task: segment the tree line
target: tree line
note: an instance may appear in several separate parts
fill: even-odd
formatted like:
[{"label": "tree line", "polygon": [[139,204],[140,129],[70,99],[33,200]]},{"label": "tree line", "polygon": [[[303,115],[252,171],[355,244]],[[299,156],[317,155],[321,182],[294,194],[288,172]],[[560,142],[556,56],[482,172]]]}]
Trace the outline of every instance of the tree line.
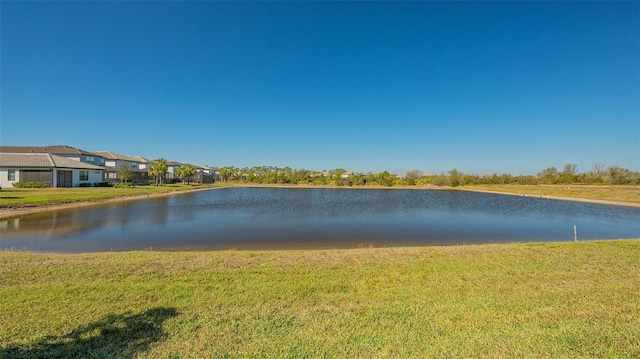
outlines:
[{"label": "tree line", "polygon": [[361,173],[349,172],[341,168],[330,170],[316,171],[304,169],[293,169],[289,167],[259,166],[248,168],[224,167],[219,169],[220,182],[233,182],[263,184],[331,185],[336,186],[409,186],[417,185],[448,186],[454,187],[468,185],[497,184],[524,184],[528,185],[547,184],[598,184],[621,185],[640,185],[640,173],[616,166],[606,166],[596,162],[589,172],[579,173],[575,164],[566,164],[561,171],[554,167],[545,168],[536,175],[519,175],[501,174],[479,175],[464,173],[455,168],[439,174],[425,174],[419,170],[412,170],[403,175],[399,175],[385,171],[377,173]]}]

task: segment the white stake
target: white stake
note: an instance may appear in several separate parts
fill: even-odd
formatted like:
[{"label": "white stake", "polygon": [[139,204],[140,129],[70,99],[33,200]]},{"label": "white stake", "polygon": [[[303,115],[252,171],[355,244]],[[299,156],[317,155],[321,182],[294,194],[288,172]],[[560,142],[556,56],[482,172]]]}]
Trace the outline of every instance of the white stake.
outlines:
[{"label": "white stake", "polygon": [[578,242],[577,235],[577,229],[575,224],[574,227],[574,241],[577,242]]}]

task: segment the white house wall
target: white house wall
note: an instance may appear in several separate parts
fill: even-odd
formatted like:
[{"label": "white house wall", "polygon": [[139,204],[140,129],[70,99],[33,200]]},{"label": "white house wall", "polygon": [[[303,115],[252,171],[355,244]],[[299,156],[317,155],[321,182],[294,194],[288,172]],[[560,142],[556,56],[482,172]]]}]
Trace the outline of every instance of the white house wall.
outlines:
[{"label": "white house wall", "polygon": [[17,182],[19,182],[20,178],[20,171],[19,169],[15,169],[15,181],[9,181],[8,179],[9,173],[9,169],[5,168],[1,168],[0,171],[0,187],[5,188],[9,188],[13,187],[12,183]]},{"label": "white house wall", "polygon": [[103,171],[99,170],[89,170],[89,182],[93,184],[94,183],[98,183],[103,181]]},{"label": "white house wall", "polygon": [[101,182],[103,181],[102,175],[102,171],[96,170],[85,170],[89,172],[88,180],[84,181],[80,181],[80,171],[86,171],[79,169],[72,169],[72,183],[73,187],[78,187],[82,183],[89,183],[91,184]]},{"label": "white house wall", "polygon": [[[78,187],[82,183],[89,183],[93,185],[94,183],[98,183],[103,181],[102,174],[102,170],[89,170],[88,177],[88,181],[80,181],[80,173],[81,169],[72,169],[72,187]],[[29,169],[15,169],[15,181],[8,181],[9,169],[3,167],[0,171],[0,187],[5,188],[12,188],[14,182],[20,182],[21,178],[21,170],[42,170],[41,168]],[[67,169],[57,169],[60,170],[69,170]]]}]

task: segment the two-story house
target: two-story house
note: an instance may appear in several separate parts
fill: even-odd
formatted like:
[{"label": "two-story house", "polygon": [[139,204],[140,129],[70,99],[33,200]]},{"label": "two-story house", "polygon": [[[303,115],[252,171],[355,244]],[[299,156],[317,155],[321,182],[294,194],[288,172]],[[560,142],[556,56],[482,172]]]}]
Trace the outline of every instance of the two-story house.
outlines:
[{"label": "two-story house", "polygon": [[131,169],[133,175],[132,182],[139,184],[149,184],[149,180],[148,169],[150,161],[149,160],[139,156],[126,156],[110,151],[95,151],[93,152],[105,158],[104,179],[105,182],[114,182],[118,181],[117,171],[122,167],[125,166]]}]

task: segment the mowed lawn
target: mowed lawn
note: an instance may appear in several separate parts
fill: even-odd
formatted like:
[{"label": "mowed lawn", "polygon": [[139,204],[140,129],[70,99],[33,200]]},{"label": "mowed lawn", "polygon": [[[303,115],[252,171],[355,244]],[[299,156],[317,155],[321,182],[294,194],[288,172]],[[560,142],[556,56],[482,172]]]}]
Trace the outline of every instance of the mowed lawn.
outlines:
[{"label": "mowed lawn", "polygon": [[131,252],[70,255],[0,252],[0,357],[207,358],[428,358],[475,357],[578,358],[583,357],[640,358],[640,240],[405,248],[368,248],[324,251],[206,252]]},{"label": "mowed lawn", "polygon": [[477,185],[458,187],[458,189],[467,190],[472,190],[491,191],[514,194],[525,195],[535,195],[594,200],[609,201],[613,201],[632,204],[640,204],[640,186],[636,185],[618,185],[614,186],[602,185],[519,185],[509,184],[507,185]]},{"label": "mowed lawn", "polygon": [[20,208],[37,207],[82,202],[98,202],[116,198],[133,197],[198,189],[205,188],[211,188],[216,185],[199,185],[170,184],[161,186],[140,186],[125,188],[103,187],[50,188],[3,188],[0,192],[0,209],[5,208]]}]

